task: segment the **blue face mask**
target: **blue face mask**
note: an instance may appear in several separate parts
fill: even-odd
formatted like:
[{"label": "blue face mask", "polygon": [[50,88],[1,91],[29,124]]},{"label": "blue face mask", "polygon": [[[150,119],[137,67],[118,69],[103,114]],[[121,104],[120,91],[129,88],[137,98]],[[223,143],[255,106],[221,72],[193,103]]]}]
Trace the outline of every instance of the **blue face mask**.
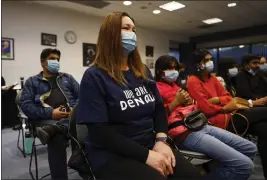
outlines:
[{"label": "blue face mask", "polygon": [[133,32],[129,32],[123,31],[121,32],[122,40],[123,50],[123,54],[124,56],[128,56],[131,52],[135,50],[136,46],[136,34]]},{"label": "blue face mask", "polygon": [[165,77],[168,81],[173,82],[175,82],[177,79],[179,75],[179,72],[175,70],[166,70],[165,73]]},{"label": "blue face mask", "polygon": [[58,73],[60,68],[60,65],[58,60],[47,60],[47,65],[48,63],[47,68],[47,70],[52,73]]},{"label": "blue face mask", "polygon": [[238,73],[238,69],[236,68],[232,68],[228,70],[230,78],[231,77],[235,77]]},{"label": "blue face mask", "polygon": [[267,71],[267,63],[264,64],[259,66],[259,69],[262,71]]}]

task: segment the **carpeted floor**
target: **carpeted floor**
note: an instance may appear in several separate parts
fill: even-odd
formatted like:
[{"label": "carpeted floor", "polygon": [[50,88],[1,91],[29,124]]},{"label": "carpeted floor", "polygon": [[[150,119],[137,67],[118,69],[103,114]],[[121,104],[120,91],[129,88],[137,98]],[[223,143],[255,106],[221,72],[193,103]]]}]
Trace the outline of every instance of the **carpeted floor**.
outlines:
[{"label": "carpeted floor", "polygon": [[[25,159],[22,154],[18,149],[17,146],[18,131],[14,131],[10,128],[7,128],[2,130],[2,169],[1,173],[2,179],[30,179],[31,177],[29,173],[29,169],[30,155],[27,155]],[[40,145],[41,146],[37,146],[39,177],[40,178],[44,175],[48,174],[50,172],[49,170],[47,154],[47,150],[46,146]],[[77,172],[75,172],[75,170],[70,169],[68,170],[69,174],[69,179],[81,179]],[[68,154],[68,159],[71,155],[71,151],[70,146],[67,150]],[[40,140],[36,139],[36,144],[40,144]],[[33,163],[33,173],[35,176],[35,168]],[[51,179],[50,175],[44,179]]]},{"label": "carpeted floor", "polygon": [[[2,129],[2,172],[1,170],[2,179],[30,179],[31,177],[29,173],[29,166],[30,158],[29,154],[25,159],[21,152],[17,148],[17,143],[18,131],[14,131],[10,128],[6,129]],[[49,170],[47,158],[47,151],[46,146],[37,146],[38,161],[39,171],[39,177],[49,173]],[[260,159],[258,155],[254,161],[255,165],[255,169],[253,174],[250,180],[263,180],[263,174]],[[69,179],[81,179],[75,170],[69,169]],[[71,151],[69,147],[67,150],[69,159]],[[37,144],[40,144],[39,140],[37,140]],[[50,179],[50,175],[48,177],[44,179]],[[194,163],[200,163],[195,160]]]}]

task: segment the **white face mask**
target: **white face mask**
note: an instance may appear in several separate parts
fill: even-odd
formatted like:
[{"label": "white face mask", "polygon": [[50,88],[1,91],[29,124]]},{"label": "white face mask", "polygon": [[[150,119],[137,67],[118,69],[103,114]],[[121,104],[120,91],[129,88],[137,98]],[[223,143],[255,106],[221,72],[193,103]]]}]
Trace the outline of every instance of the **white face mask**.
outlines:
[{"label": "white face mask", "polygon": [[165,77],[168,81],[173,82],[175,82],[177,79],[179,75],[179,72],[176,70],[168,70],[164,71],[165,73]]},{"label": "white face mask", "polygon": [[207,70],[209,72],[213,72],[214,68],[214,64],[213,61],[210,61],[206,62],[206,63],[202,65],[202,68]]},{"label": "white face mask", "polygon": [[184,84],[182,85],[186,84],[186,80],[181,80],[181,84]]},{"label": "white face mask", "polygon": [[228,69],[228,70],[230,77],[235,77],[238,73],[238,69],[236,68],[230,68],[232,69]]},{"label": "white face mask", "polygon": [[260,65],[259,68],[261,71],[266,71],[267,73],[267,63]]},{"label": "white face mask", "polygon": [[253,70],[249,68],[247,71],[247,72],[253,76],[257,75],[255,74],[257,73]]}]

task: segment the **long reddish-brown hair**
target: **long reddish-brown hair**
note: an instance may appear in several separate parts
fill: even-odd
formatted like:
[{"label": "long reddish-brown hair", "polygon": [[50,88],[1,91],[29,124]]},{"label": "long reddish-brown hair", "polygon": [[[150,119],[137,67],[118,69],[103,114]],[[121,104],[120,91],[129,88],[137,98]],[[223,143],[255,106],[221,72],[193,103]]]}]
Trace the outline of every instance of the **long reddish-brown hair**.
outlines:
[{"label": "long reddish-brown hair", "polygon": [[[123,50],[121,33],[122,19],[124,16],[128,16],[134,23],[134,21],[127,13],[123,12],[114,12],[107,16],[104,21],[100,28],[97,45],[97,51],[96,58],[93,64],[97,66],[107,72],[115,81],[121,85],[126,85],[127,83],[125,78],[121,69],[123,62],[122,53],[123,55]],[[128,62],[129,67],[133,72],[135,76],[139,78],[146,79],[147,75],[145,67],[142,62],[137,46],[136,49],[129,55]]]}]

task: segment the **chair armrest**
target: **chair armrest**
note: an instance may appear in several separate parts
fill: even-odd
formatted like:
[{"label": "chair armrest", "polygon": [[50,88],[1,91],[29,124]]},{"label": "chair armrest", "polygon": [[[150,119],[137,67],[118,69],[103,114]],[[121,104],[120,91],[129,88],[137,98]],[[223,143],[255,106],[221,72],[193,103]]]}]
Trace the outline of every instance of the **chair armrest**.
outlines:
[{"label": "chair armrest", "polygon": [[200,159],[209,160],[210,158],[204,154],[192,151],[184,150],[179,150],[179,151],[182,155],[187,157]]}]

